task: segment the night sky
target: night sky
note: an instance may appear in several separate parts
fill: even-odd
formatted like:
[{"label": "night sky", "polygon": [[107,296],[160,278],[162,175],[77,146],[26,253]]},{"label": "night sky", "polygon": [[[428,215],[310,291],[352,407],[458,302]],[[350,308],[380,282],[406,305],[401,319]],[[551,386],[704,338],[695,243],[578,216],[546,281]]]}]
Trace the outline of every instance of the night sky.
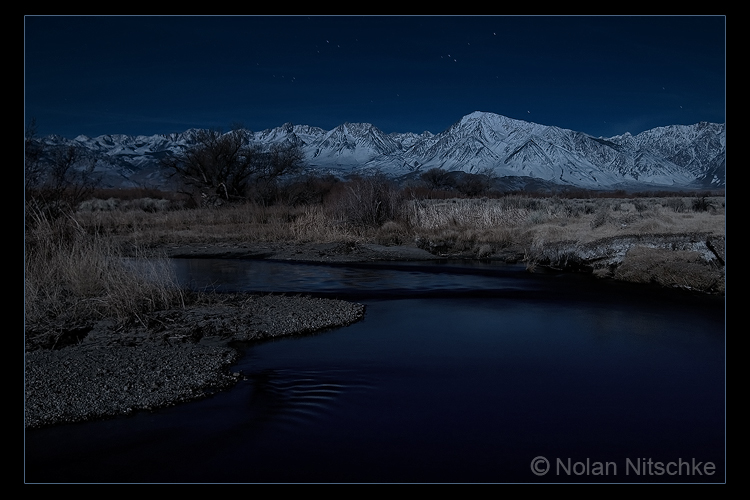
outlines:
[{"label": "night sky", "polygon": [[184,131],[192,127],[228,130],[238,124],[256,132],[289,122],[331,129],[345,122],[370,122],[385,132],[441,132],[470,112],[483,111],[606,137],[668,125],[726,121],[726,18],[722,16],[581,16],[331,16],[177,16],[27,16],[24,20],[24,85],[25,125],[34,117],[40,135],[57,134],[68,137],[110,134],[149,135]]}]

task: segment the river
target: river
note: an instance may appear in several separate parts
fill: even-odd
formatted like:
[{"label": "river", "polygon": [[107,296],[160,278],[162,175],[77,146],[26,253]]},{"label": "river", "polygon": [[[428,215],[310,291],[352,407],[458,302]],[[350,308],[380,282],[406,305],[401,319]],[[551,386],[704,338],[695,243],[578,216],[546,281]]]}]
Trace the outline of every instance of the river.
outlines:
[{"label": "river", "polygon": [[366,304],[365,320],[349,326],[312,335],[241,346],[246,353],[233,369],[246,375],[233,389],[196,402],[122,418],[27,431],[26,480],[48,482],[427,483],[656,482],[723,482],[725,478],[725,299],[599,280],[572,274],[529,274],[520,266],[492,263],[401,263],[358,265],[325,265],[250,260],[188,259],[173,261],[181,282],[196,288],[210,287],[220,292],[239,291],[297,293],[352,300]]}]

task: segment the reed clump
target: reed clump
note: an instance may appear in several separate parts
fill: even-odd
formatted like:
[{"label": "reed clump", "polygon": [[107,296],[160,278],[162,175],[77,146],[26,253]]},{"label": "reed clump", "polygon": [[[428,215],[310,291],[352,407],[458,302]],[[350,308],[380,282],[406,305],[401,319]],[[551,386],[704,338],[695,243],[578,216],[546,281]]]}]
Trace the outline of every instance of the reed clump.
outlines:
[{"label": "reed clump", "polygon": [[31,216],[25,232],[24,267],[24,308],[27,333],[37,331],[64,331],[88,325],[93,321],[107,318],[119,322],[138,321],[141,316],[152,311],[184,304],[185,294],[177,283],[167,259],[146,259],[126,257],[121,248],[113,239],[99,233],[91,234],[70,214],[53,219],[38,213]]}]

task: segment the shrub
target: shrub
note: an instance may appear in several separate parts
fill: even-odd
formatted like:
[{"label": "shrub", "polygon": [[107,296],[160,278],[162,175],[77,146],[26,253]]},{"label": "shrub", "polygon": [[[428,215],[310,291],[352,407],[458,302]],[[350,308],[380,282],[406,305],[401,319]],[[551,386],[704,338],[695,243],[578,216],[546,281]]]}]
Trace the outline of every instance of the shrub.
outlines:
[{"label": "shrub", "polygon": [[602,226],[608,222],[610,218],[610,209],[608,203],[600,203],[598,206],[590,223],[590,228],[595,229]]},{"label": "shrub", "polygon": [[715,210],[716,208],[715,204],[711,201],[706,198],[706,196],[702,196],[702,197],[694,199],[692,203],[692,210],[695,212],[706,212],[710,210]]},{"label": "shrub", "polygon": [[481,259],[487,258],[493,253],[493,249],[491,245],[484,243],[485,244],[480,244],[476,250],[477,257]]},{"label": "shrub", "polygon": [[294,206],[317,204],[321,204],[334,187],[339,182],[333,175],[328,175],[320,177],[310,174],[290,181],[280,188],[279,193],[279,201],[283,204]]},{"label": "shrub", "polygon": [[400,245],[405,243],[409,238],[409,232],[404,224],[390,220],[384,223],[378,230],[375,235],[375,242],[382,245]]},{"label": "shrub", "polygon": [[456,179],[452,176],[450,172],[440,168],[436,167],[423,172],[420,176],[420,179],[427,184],[428,188],[439,190],[450,190],[456,188]]},{"label": "shrub", "polygon": [[668,198],[665,203],[665,207],[673,209],[672,210],[679,213],[687,211],[687,206],[682,198]]},{"label": "shrub", "polygon": [[333,216],[345,221],[355,227],[362,228],[380,227],[387,221],[401,218],[403,210],[403,195],[394,183],[381,174],[372,174],[366,176],[356,177],[346,182],[336,185],[326,200],[326,205]]}]

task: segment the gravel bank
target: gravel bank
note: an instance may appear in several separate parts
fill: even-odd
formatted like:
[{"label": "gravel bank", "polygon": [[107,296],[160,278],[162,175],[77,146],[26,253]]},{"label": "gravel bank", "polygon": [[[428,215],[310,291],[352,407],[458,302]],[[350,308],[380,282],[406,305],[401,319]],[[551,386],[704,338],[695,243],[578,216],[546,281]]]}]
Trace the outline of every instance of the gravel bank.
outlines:
[{"label": "gravel bank", "polygon": [[216,391],[228,388],[241,378],[241,374],[231,372],[231,365],[241,354],[230,345],[234,341],[250,341],[282,336],[311,333],[350,324],[364,318],[364,306],[344,301],[297,296],[232,294],[204,296],[191,307],[156,312],[139,324],[122,327],[103,321],[86,328],[85,336],[79,336],[74,344],[52,350],[48,345],[27,345],[25,360],[25,426],[29,428],[117,416],[171,405],[207,396]]}]

